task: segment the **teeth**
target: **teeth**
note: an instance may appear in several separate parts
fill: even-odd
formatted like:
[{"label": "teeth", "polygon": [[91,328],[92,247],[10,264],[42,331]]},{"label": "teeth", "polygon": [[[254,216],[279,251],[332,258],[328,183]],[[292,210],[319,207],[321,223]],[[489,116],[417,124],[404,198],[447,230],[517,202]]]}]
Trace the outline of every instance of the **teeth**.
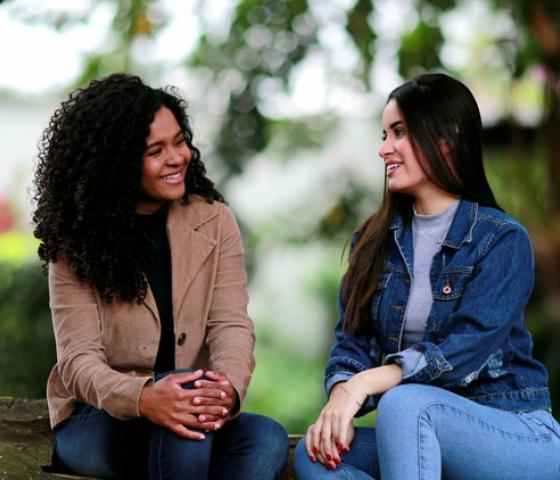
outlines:
[{"label": "teeth", "polygon": [[167,176],[161,177],[165,180],[173,180],[179,178],[181,174],[179,171],[178,173],[170,175],[165,175]]},{"label": "teeth", "polygon": [[391,171],[399,167],[401,165],[399,164],[392,164],[387,167],[387,172]]}]

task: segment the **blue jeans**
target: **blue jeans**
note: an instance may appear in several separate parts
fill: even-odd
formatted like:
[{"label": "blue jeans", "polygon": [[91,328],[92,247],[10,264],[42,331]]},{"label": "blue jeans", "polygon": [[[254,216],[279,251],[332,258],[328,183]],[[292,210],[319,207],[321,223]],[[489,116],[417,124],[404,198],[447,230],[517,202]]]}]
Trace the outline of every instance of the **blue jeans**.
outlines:
[{"label": "blue jeans", "polygon": [[298,480],[310,479],[325,480],[348,479],[367,480],[375,479],[392,480],[515,480],[558,480],[560,476],[560,427],[549,412],[541,410],[529,413],[517,413],[486,407],[444,389],[420,384],[408,384],[395,387],[383,395],[378,407],[376,428],[358,428],[348,453],[341,455],[342,464],[331,472],[318,462],[313,464],[307,455],[303,441],[298,444],[295,455],[295,467]]},{"label": "blue jeans", "polygon": [[[64,421],[56,430],[56,455],[63,468],[71,473],[106,479],[197,480],[210,479],[276,479],[285,466],[288,453],[288,438],[286,430],[278,423],[266,417],[246,412],[225,423],[220,430],[205,433],[205,439],[201,441],[184,439],[144,418],[122,421],[90,405],[78,404],[70,418]],[[191,388],[193,384],[184,384],[182,388]],[[163,378],[164,373],[155,378]]]}]

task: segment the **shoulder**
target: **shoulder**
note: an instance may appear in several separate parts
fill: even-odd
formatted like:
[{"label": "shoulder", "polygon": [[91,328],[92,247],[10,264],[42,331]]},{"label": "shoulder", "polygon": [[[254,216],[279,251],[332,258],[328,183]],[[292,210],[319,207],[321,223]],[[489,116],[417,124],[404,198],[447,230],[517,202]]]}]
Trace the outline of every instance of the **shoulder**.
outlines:
[{"label": "shoulder", "polygon": [[494,246],[504,244],[514,249],[532,250],[530,237],[526,228],[515,218],[500,210],[491,207],[479,206],[478,211],[475,232],[475,239],[481,244],[481,253],[484,253]]},{"label": "shoulder", "polygon": [[171,204],[168,221],[169,228],[174,232],[184,233],[194,230],[214,238],[217,238],[239,233],[237,222],[229,206],[222,202],[216,201],[209,203],[206,198],[196,195],[192,195],[187,203],[176,201]]},{"label": "shoulder", "polygon": [[170,223],[179,223],[190,228],[197,229],[208,223],[219,223],[223,221],[223,217],[232,215],[230,209],[223,203],[215,200],[210,203],[207,199],[198,195],[190,195],[188,203],[181,201],[175,201],[171,204],[169,216]]}]

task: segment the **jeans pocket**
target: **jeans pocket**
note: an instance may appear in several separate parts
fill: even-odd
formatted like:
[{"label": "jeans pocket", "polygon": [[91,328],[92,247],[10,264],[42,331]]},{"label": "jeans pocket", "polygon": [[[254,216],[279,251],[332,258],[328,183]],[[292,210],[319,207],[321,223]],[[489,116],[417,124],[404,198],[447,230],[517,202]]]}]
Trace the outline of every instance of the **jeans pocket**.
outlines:
[{"label": "jeans pocket", "polygon": [[541,437],[548,436],[552,434],[556,436],[560,436],[560,427],[550,412],[543,410],[536,410],[538,411],[519,413],[518,415],[522,422],[527,426],[534,436]]}]

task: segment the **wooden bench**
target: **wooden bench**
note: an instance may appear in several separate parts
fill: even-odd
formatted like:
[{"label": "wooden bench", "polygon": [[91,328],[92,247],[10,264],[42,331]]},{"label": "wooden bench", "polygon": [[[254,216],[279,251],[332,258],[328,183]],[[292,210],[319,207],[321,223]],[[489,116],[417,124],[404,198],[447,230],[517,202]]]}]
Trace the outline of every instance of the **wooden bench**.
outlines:
[{"label": "wooden bench", "polygon": [[[45,399],[33,400],[9,397],[0,397],[0,480],[24,479],[28,480],[41,479],[82,479],[86,478],[61,474],[56,472],[51,465],[50,458],[54,443],[54,435],[49,426],[47,405]],[[293,455],[295,447],[301,436],[297,435],[290,435],[290,457],[287,469],[282,476],[280,480],[290,480],[295,479],[293,471]]]}]

